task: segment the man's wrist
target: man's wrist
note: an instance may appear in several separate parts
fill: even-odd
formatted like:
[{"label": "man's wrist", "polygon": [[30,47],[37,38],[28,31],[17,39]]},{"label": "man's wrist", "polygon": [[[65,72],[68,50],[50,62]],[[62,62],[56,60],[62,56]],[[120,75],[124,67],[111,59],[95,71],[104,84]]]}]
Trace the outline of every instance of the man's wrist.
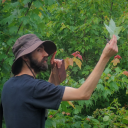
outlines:
[{"label": "man's wrist", "polygon": [[103,54],[102,54],[100,58],[100,60],[107,62],[109,61],[110,57],[106,56]]}]

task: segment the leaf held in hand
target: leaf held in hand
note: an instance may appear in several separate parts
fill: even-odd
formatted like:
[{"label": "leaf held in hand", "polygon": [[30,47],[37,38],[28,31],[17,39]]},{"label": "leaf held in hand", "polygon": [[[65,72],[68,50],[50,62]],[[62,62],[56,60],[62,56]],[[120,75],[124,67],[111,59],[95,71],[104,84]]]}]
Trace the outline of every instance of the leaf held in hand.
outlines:
[{"label": "leaf held in hand", "polygon": [[118,35],[122,28],[123,27],[116,27],[115,23],[111,17],[110,23],[109,21],[109,26],[108,26],[105,24],[104,24],[106,28],[110,34],[110,38],[112,38],[113,35],[116,35],[117,39],[117,41],[120,37]]}]

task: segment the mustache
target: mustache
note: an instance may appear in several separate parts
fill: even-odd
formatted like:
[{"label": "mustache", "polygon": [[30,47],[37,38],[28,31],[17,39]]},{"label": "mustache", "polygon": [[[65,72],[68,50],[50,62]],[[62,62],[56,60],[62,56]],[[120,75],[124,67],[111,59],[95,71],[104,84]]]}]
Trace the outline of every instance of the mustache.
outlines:
[{"label": "mustache", "polygon": [[42,60],[42,62],[47,61],[48,61],[48,57],[44,57]]}]

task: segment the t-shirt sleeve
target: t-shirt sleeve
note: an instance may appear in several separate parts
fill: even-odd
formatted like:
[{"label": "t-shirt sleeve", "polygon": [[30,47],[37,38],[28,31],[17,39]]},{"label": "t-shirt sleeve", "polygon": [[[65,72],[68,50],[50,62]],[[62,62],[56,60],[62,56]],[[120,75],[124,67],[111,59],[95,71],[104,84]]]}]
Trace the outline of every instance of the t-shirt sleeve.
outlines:
[{"label": "t-shirt sleeve", "polygon": [[59,107],[60,103],[61,103],[65,88],[64,86],[59,86],[61,85],[55,86],[54,84],[41,80],[39,80],[35,86],[34,88],[33,97],[33,105],[36,107],[42,108],[53,109],[57,110]]}]

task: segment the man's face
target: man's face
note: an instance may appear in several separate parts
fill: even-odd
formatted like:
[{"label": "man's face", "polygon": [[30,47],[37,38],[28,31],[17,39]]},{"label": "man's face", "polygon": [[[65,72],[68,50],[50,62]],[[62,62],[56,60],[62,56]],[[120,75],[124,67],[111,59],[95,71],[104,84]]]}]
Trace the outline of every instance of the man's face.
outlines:
[{"label": "man's face", "polygon": [[30,61],[30,66],[34,71],[35,73],[39,73],[41,71],[46,71],[48,68],[47,59],[48,61],[48,54],[45,52],[44,47],[43,45],[40,45],[37,49],[28,55],[28,57]]}]

